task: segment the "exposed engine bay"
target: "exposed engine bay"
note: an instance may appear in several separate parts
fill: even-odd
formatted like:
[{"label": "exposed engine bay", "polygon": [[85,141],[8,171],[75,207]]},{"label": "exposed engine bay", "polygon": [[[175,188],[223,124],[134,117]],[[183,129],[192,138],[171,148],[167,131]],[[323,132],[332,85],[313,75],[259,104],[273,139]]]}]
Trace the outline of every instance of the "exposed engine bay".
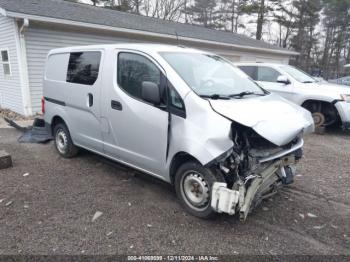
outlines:
[{"label": "exposed engine bay", "polygon": [[233,148],[208,165],[215,171],[219,172],[223,175],[226,183],[215,182],[212,189],[211,205],[213,209],[220,213],[227,213],[231,215],[239,213],[240,220],[244,221],[250,211],[254,209],[262,200],[276,193],[278,188],[283,185],[287,185],[293,182],[293,178],[295,173],[295,164],[302,156],[302,150],[303,142],[302,138],[298,136],[286,145],[281,146],[277,146],[259,135],[252,128],[233,122],[231,129],[231,137],[234,144]]}]

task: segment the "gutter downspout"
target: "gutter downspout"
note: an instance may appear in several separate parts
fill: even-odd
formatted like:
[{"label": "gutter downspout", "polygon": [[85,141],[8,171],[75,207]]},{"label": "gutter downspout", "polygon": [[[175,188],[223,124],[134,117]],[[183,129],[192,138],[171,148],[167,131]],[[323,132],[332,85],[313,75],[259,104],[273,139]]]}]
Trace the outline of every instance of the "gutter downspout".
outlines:
[{"label": "gutter downspout", "polygon": [[33,114],[32,110],[30,90],[29,81],[28,67],[27,60],[27,56],[25,38],[24,34],[26,30],[29,26],[29,19],[25,18],[23,19],[22,20],[22,24],[20,28],[18,28],[18,23],[15,23],[17,27],[18,31],[18,39],[16,39],[18,44],[18,59],[20,74],[22,94],[22,96],[24,111],[25,116],[29,116]]}]

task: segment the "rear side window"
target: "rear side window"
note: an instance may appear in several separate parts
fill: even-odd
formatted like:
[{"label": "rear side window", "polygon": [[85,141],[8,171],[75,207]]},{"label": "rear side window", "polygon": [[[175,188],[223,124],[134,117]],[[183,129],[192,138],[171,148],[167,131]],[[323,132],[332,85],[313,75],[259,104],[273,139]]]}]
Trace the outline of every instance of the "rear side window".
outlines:
[{"label": "rear side window", "polygon": [[257,67],[253,66],[238,66],[242,71],[254,80],[256,81],[257,79]]},{"label": "rear side window", "polygon": [[143,81],[148,81],[153,82],[160,85],[161,77],[161,73],[155,64],[145,57],[139,54],[129,53],[123,52],[118,55],[117,76],[117,81],[119,86],[125,91],[132,96],[136,98],[141,99],[141,89]]},{"label": "rear side window", "polygon": [[101,58],[101,52],[96,52],[91,51],[87,52],[78,52],[70,53],[67,75],[67,82],[86,85],[93,85],[96,81],[98,77]]},{"label": "rear side window", "polygon": [[277,78],[281,75],[278,71],[272,68],[265,66],[239,66],[240,69],[254,80],[256,81],[273,82],[277,82]]},{"label": "rear side window", "polygon": [[259,66],[258,68],[258,72],[257,81],[272,82],[277,82],[277,77],[281,75],[278,71],[272,68],[268,67]]}]

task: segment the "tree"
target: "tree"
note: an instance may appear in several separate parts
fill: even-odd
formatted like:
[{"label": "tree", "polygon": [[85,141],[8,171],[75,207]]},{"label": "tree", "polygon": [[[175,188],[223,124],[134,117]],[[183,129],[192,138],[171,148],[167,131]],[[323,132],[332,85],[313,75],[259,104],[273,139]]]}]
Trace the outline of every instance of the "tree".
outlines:
[{"label": "tree", "polygon": [[293,8],[295,9],[295,13],[291,14],[294,20],[294,25],[295,35],[291,39],[291,47],[300,53],[300,55],[296,57],[295,64],[305,70],[309,71],[313,63],[312,58],[312,53],[316,46],[318,42],[318,34],[315,27],[320,23],[321,0],[294,0],[292,3]]},{"label": "tree", "polygon": [[344,68],[340,65],[350,63],[350,47],[349,43],[350,33],[350,1],[346,0],[323,0],[324,9],[323,12],[324,17],[323,22],[325,37],[323,55],[322,59],[320,63],[326,80],[330,77],[337,77],[342,76]]},{"label": "tree", "polygon": [[187,9],[189,14],[193,17],[193,18],[194,23],[201,25],[208,28],[213,28],[213,29],[221,27],[218,22],[219,12],[216,10],[217,6],[217,1],[213,0],[195,0],[193,5],[192,5]]},{"label": "tree", "polygon": [[247,13],[251,15],[253,14],[257,15],[256,24],[256,32],[255,36],[257,40],[261,40],[262,39],[263,31],[263,27],[267,19],[267,17],[269,13],[274,11],[274,5],[276,4],[277,0],[250,0],[243,8],[243,10]]},{"label": "tree", "polygon": [[221,0],[220,5],[220,13],[222,13],[222,17],[221,18],[225,24],[225,27],[226,31],[229,31],[237,33],[239,27],[244,27],[244,25],[239,22],[239,20],[244,14],[244,8],[248,0]]},{"label": "tree", "polygon": [[275,10],[273,14],[273,20],[278,26],[279,30],[278,34],[279,34],[278,38],[277,43],[280,47],[287,48],[289,43],[289,41],[295,29],[295,19],[296,15],[295,12],[296,12],[295,8],[292,4],[292,0],[284,1],[286,0],[279,0],[276,4]]}]

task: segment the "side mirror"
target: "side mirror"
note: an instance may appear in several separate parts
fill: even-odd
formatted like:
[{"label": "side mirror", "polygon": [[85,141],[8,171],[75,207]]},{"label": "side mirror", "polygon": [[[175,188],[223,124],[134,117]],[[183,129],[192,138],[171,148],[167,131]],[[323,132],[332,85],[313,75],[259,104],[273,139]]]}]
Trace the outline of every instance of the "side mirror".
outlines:
[{"label": "side mirror", "polygon": [[159,105],[161,102],[160,94],[160,90],[157,84],[153,82],[145,81],[143,83],[142,81],[142,86],[141,95],[142,99],[146,101],[155,105]]},{"label": "side mirror", "polygon": [[277,81],[278,83],[282,83],[286,85],[290,84],[290,82],[288,78],[286,78],[288,77],[284,75],[280,75],[279,77],[278,75]]}]

